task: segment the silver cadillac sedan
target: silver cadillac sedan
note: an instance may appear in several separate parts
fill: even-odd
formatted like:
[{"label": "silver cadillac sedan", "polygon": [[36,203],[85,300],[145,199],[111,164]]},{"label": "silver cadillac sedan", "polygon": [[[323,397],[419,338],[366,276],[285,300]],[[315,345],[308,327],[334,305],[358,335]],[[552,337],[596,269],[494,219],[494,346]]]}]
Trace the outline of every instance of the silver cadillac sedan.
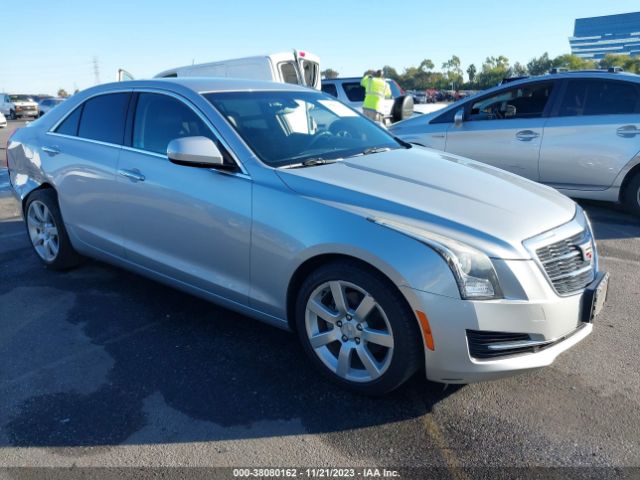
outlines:
[{"label": "silver cadillac sedan", "polygon": [[550,188],[484,164],[405,143],[328,95],[292,85],[235,80],[185,78],[126,82],[98,86],[79,93],[42,118],[15,132],[8,143],[8,165],[13,191],[22,205],[26,227],[37,256],[51,269],[66,269],[79,265],[84,255],[115,264],[276,326],[295,331],[312,363],[335,382],[363,394],[383,394],[397,387],[422,367],[431,381],[465,383],[541,368],[588,335],[606,297],[608,276],[599,270],[596,248],[587,216],[574,202]]}]

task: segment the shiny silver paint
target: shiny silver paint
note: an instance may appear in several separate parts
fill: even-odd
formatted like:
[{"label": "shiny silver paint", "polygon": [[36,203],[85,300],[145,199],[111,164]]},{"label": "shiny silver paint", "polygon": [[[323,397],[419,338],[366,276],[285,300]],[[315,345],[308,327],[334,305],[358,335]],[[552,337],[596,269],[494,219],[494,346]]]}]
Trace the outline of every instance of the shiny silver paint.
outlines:
[{"label": "shiny silver paint", "polygon": [[[45,184],[56,189],[61,211],[72,245],[81,253],[108,261],[285,329],[290,327],[289,299],[296,296],[291,281],[308,261],[338,256],[355,257],[380,271],[397,286],[412,309],[427,312],[436,342],[436,351],[424,350],[428,377],[437,381],[468,382],[544,366],[592,330],[589,324],[568,340],[540,353],[478,364],[467,352],[464,328],[532,332],[542,340],[564,337],[576,331],[582,294],[564,298],[557,297],[523,241],[567,224],[582,222],[575,203],[552,189],[478,162],[424,148],[402,149],[305,169],[272,169],[261,162],[221,115],[199,93],[218,91],[261,90],[297,90],[296,86],[236,80],[172,79],[101,85],[75,95],[60,107],[15,134],[8,148],[10,176],[15,195],[23,202],[31,191]],[[79,104],[92,96],[124,90],[164,93],[179,99],[196,111],[231,153],[241,170],[235,173],[179,166],[170,162],[165,155],[53,133],[54,127]],[[406,235],[372,222],[371,218],[389,218],[465,242],[491,257],[506,298],[493,301],[463,301],[450,268],[434,250]]]},{"label": "shiny silver paint", "polygon": [[[464,121],[459,125],[452,123],[429,123],[435,118],[448,111],[457,111],[481,97],[476,96],[455,103],[445,109],[397,123],[390,127],[391,132],[404,140],[453,153],[486,163],[551,186],[572,197],[609,201],[620,201],[621,187],[626,176],[635,166],[640,165],[640,115],[603,115],[568,117],[557,117],[552,114],[543,118],[471,121]],[[599,79],[632,82],[640,85],[640,75],[587,72],[576,72],[537,77],[511,82],[482,92],[481,96],[490,96],[504,90],[537,82],[556,81],[556,89],[566,79]]]}]

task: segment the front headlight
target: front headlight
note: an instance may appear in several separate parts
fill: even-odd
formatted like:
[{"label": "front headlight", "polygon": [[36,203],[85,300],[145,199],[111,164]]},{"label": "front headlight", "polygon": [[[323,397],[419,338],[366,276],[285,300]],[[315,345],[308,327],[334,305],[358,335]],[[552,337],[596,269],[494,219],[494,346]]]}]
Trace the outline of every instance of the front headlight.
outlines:
[{"label": "front headlight", "polygon": [[432,248],[446,261],[454,275],[462,298],[473,300],[482,300],[503,298],[496,273],[492,263],[488,256],[482,252],[468,245],[432,232],[427,231],[388,219],[372,218],[374,222],[397,231],[413,238]]}]

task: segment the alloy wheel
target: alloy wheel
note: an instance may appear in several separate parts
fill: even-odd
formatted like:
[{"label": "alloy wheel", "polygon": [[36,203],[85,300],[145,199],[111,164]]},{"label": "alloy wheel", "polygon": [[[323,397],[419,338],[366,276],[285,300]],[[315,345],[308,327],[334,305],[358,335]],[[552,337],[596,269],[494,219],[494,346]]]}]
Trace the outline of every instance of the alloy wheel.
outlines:
[{"label": "alloy wheel", "polygon": [[390,323],[383,309],[371,295],[361,287],[349,282],[338,280],[332,280],[319,285],[310,295],[305,309],[305,324],[307,337],[313,350],[326,367],[342,379],[354,382],[371,382],[381,377],[389,367],[393,356],[394,346],[394,338]]},{"label": "alloy wheel", "polygon": [[55,260],[59,252],[60,242],[58,231],[55,221],[48,207],[42,202],[35,200],[29,206],[27,214],[27,225],[30,238],[33,246],[36,252],[44,261],[49,263]]}]

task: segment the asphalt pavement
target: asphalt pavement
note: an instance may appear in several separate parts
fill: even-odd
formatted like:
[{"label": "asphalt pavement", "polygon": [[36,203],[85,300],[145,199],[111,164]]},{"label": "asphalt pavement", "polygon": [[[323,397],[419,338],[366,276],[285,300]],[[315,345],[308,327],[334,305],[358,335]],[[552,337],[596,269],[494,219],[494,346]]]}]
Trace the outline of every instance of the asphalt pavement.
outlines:
[{"label": "asphalt pavement", "polygon": [[[348,394],[322,379],[309,365],[295,336],[109,265],[90,260],[78,269],[62,273],[44,269],[32,251],[16,204],[7,191],[6,176],[0,172],[0,467],[7,466],[307,466],[418,467],[441,468],[451,478],[464,478],[467,467],[577,467],[581,473],[593,472],[593,467],[640,467],[640,281],[640,221],[611,205],[583,202],[592,219],[604,268],[611,273],[609,299],[592,335],[542,370],[502,380],[456,387],[429,383],[418,373],[406,386],[383,398],[375,399]],[[4,148],[7,132],[16,124],[0,132],[0,148]]]}]

